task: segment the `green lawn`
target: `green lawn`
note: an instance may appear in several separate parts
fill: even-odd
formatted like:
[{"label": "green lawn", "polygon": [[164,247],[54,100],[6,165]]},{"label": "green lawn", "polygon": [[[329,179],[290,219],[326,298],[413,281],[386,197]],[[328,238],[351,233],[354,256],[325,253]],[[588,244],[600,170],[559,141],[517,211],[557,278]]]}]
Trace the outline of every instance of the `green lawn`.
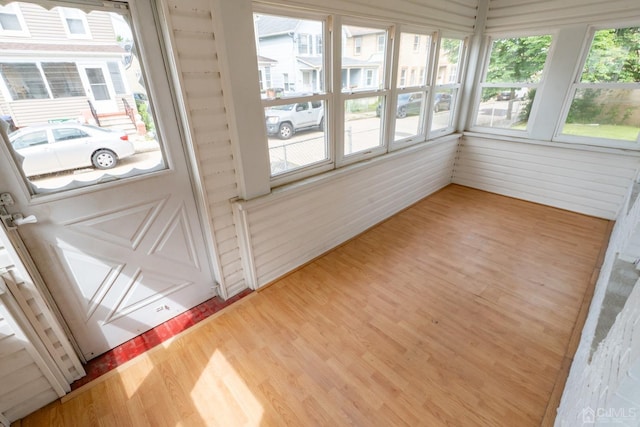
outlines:
[{"label": "green lawn", "polygon": [[601,125],[569,124],[566,123],[562,131],[563,134],[600,138],[622,140],[636,142],[640,128],[631,126]]}]

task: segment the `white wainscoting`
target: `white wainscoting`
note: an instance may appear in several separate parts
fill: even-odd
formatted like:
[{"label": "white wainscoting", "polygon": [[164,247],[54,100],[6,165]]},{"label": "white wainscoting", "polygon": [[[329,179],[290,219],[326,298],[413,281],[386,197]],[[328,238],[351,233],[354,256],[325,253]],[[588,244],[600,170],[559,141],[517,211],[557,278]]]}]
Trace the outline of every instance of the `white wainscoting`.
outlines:
[{"label": "white wainscoting", "polygon": [[437,142],[433,142],[375,159],[367,163],[341,169],[319,178],[280,189],[269,195],[248,201],[239,201],[234,204],[236,221],[240,228],[238,234],[246,236],[241,245],[248,272],[247,281],[255,288],[263,286],[362,232],[450,183],[453,166],[457,151],[458,137],[452,136]]},{"label": "white wainscoting", "polygon": [[464,136],[461,142],[459,156],[454,169],[453,182],[462,185],[607,219],[615,219],[622,206],[629,187],[640,165],[640,153],[617,150],[597,150],[586,147],[567,147],[567,144],[535,143],[519,142],[472,136]]}]

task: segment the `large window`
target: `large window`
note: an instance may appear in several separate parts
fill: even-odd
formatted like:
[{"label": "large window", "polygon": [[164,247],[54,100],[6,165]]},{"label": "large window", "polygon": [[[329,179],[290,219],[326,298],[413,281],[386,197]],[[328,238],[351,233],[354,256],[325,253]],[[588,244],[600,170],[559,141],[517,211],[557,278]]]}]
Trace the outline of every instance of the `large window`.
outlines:
[{"label": "large window", "polygon": [[562,139],[582,141],[587,137],[593,140],[600,140],[606,145],[616,141],[639,144],[640,138],[640,27],[613,29],[602,29],[594,32],[591,44],[583,66],[571,89],[571,104],[565,114],[565,120],[561,130]]},{"label": "large window", "polygon": [[[267,14],[255,14],[257,49],[259,57],[267,57],[274,61],[267,75],[263,76],[264,95],[263,102],[268,139],[271,170],[271,176],[285,175],[302,168],[317,166],[327,162],[329,158],[325,125],[328,114],[324,65],[323,42],[325,31],[325,21],[321,19],[298,19],[286,16],[279,16]],[[283,29],[293,32],[303,30],[294,37],[282,32]],[[317,54],[311,55],[312,40],[315,40],[316,50]]]},{"label": "large window", "polygon": [[[437,136],[453,131],[451,119],[460,87],[459,73],[465,52],[463,39],[445,39],[440,65],[447,74],[437,88],[440,93],[434,95],[436,52],[430,47],[436,45],[437,33],[423,28],[371,22],[364,20],[291,11],[267,6],[257,6],[254,16],[258,70],[264,70],[263,65],[268,59],[271,65],[271,83],[265,88],[266,75],[259,72],[271,169],[272,185],[277,185],[387,153],[428,139],[430,119],[439,120]],[[394,41],[391,34],[399,35]]]},{"label": "large window", "polygon": [[551,36],[547,35],[506,38],[497,38],[492,40],[483,78],[480,86],[481,90],[475,118],[475,126],[506,129],[514,131],[526,131],[527,125],[536,91],[543,77],[543,72],[551,42]]},{"label": "large window", "polygon": [[[351,57],[349,49],[344,49],[342,54],[341,65],[343,121],[344,133],[342,156],[347,157],[357,154],[366,155],[375,153],[380,151],[384,145],[381,106],[386,99],[388,84],[385,80],[386,68],[386,63],[384,55],[377,54],[375,46],[379,45],[380,37],[384,37],[386,46],[386,29],[356,26],[352,25],[343,25],[341,33],[346,45],[352,44],[351,35],[358,35],[353,37],[354,47],[358,40],[360,44],[359,58]],[[378,77],[370,80],[365,77],[370,74]]]},{"label": "large window", "polygon": [[75,63],[69,62],[58,63],[54,62],[43,62],[41,66],[52,93],[53,98],[61,98],[81,96],[86,96],[79,73]]},{"label": "large window", "polygon": [[[173,133],[172,140],[176,138],[175,125],[163,125],[173,119],[172,113],[166,114],[163,106],[172,105],[166,91],[155,96],[165,100],[156,108],[151,108],[142,67],[155,75],[155,83],[167,76],[160,72],[161,53],[158,39],[145,38],[146,57],[140,56],[133,33],[128,25],[131,21],[126,8],[118,9],[118,13],[99,10],[85,12],[77,9],[48,9],[35,4],[21,6],[30,11],[30,32],[50,41],[44,51],[41,42],[22,40],[20,50],[3,52],[0,62],[0,90],[10,109],[11,119],[19,129],[9,135],[10,146],[16,153],[17,166],[21,168],[33,195],[61,192],[144,175],[168,168],[160,137]],[[102,40],[98,43],[75,43],[73,53],[67,48],[67,42],[59,38],[60,28],[53,25],[62,13],[72,21],[78,16],[87,34],[91,31]],[[164,116],[162,129],[156,129],[153,113]],[[128,61],[127,73],[122,62],[126,52],[131,52],[132,60]],[[140,17],[148,23],[154,17]],[[92,17],[88,20],[84,19],[87,12]],[[76,24],[69,22],[72,32]],[[148,30],[155,35],[155,27]],[[95,24],[90,30],[88,23]]]},{"label": "large window", "polygon": [[[402,32],[400,36],[398,66],[400,70],[397,81],[397,94],[393,103],[393,112],[394,132],[393,143],[417,140],[424,140],[426,136],[425,127],[426,119],[425,114],[426,110],[425,106],[428,101],[429,89],[424,72],[420,73],[417,78],[416,70],[423,69],[428,66],[430,59],[430,50],[420,50],[420,40],[426,37],[426,45],[431,46],[431,36],[412,33]],[[408,68],[410,72],[407,80],[407,73]]]},{"label": "large window", "polygon": [[36,99],[49,98],[49,94],[39,69],[35,63],[0,63],[0,72],[12,99],[15,100]]},{"label": "large window", "polygon": [[433,96],[431,100],[431,109],[433,112],[431,124],[431,135],[433,136],[453,131],[453,124],[455,107],[460,91],[462,75],[460,72],[462,63],[465,53],[465,44],[464,40],[456,38],[443,38],[440,42],[439,52],[437,57],[438,69],[440,74],[435,87]]}]

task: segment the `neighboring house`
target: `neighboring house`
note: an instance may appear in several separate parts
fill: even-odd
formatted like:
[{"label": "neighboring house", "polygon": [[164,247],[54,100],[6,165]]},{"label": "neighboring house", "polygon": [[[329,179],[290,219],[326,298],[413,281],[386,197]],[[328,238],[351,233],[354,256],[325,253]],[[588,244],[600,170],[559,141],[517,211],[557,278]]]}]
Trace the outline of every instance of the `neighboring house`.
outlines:
[{"label": "neighboring house", "polygon": [[[287,92],[317,92],[321,91],[323,37],[321,25],[317,22],[291,18],[291,19],[276,18],[268,15],[257,15],[255,21],[258,54],[261,59],[258,64],[262,91],[273,88]],[[351,89],[378,86],[381,78],[380,73],[383,65],[385,36],[383,31],[353,27],[345,27],[346,45],[343,50],[344,56],[342,67],[343,87]],[[296,52],[292,57],[291,52]]]},{"label": "neighboring house", "polygon": [[124,115],[126,103],[135,109],[132,91],[126,77],[123,59],[127,53],[116,41],[117,36],[110,15],[106,12],[94,12],[86,14],[78,9],[59,7],[48,10],[36,5],[23,3],[14,3],[0,7],[0,109],[3,114],[10,115],[18,127],[54,120],[67,119],[81,119],[92,122],[91,106],[98,117],[109,115]]},{"label": "neighboring house", "polygon": [[386,35],[384,30],[379,29],[345,26],[343,31],[345,36],[344,39],[342,57],[342,89],[356,90],[360,88],[374,88],[379,86],[382,81],[382,66],[384,62],[384,53],[386,41]]},{"label": "neighboring house", "polygon": [[[315,22],[297,19],[289,19],[275,18],[268,15],[257,15],[255,22],[258,54],[265,59],[259,63],[261,89],[266,90],[272,88],[286,91],[315,92],[319,91],[320,75],[322,68],[321,60],[322,44],[322,27]],[[293,51],[297,55],[290,55]]]}]

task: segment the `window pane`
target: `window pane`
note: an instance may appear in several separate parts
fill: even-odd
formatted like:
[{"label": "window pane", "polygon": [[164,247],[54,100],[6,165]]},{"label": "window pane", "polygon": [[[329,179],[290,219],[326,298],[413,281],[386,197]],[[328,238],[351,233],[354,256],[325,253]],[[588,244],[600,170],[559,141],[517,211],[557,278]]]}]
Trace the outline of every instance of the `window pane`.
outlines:
[{"label": "window pane", "polygon": [[260,14],[254,14],[256,33],[257,60],[262,79],[262,99],[271,99],[294,96],[298,96],[304,93],[319,93],[324,92],[323,54],[321,50],[323,45],[323,21],[309,20]]},{"label": "window pane", "polygon": [[414,92],[412,93],[405,93],[399,94],[397,98],[396,111],[395,129],[394,142],[421,134],[422,124],[422,115],[424,99],[423,92]]},{"label": "window pane", "polygon": [[538,83],[541,79],[542,73],[549,49],[551,41],[551,36],[547,35],[541,36],[533,36],[516,38],[498,39],[493,41],[489,65],[485,82],[498,83]]},{"label": "window pane", "polygon": [[640,82],[640,57],[638,53],[640,49],[640,26],[631,28],[609,29],[597,31],[594,36],[587,60],[585,64],[581,78],[581,82]]},{"label": "window pane", "polygon": [[265,108],[265,117],[268,136],[271,174],[276,175],[322,161],[328,158],[324,126],[325,109],[323,101],[305,101],[296,103]]},{"label": "window pane", "polygon": [[126,89],[122,75],[120,71],[120,68],[117,62],[108,62],[107,65],[116,94],[121,94],[126,93]]},{"label": "window pane", "polygon": [[640,130],[640,89],[578,89],[573,99],[567,119],[562,131],[563,134],[584,136],[588,137],[632,141],[637,141]]},{"label": "window pane", "polygon": [[0,63],[0,72],[8,88],[13,100],[37,99],[50,98],[40,72],[36,64],[30,63]]},{"label": "window pane", "polygon": [[457,91],[456,89],[446,89],[444,90],[440,89],[435,92],[432,109],[433,109],[433,113],[431,125],[431,131],[448,128],[451,124],[451,113],[454,109],[454,103]]},{"label": "window pane", "polygon": [[75,63],[42,63],[41,66],[47,80],[53,96],[55,98],[73,97],[80,96],[85,96],[85,92]]},{"label": "window pane", "polygon": [[481,100],[476,121],[476,125],[488,127],[525,130],[527,124],[533,99],[535,94],[535,90],[524,88],[507,88],[483,88]]},{"label": "window pane", "polygon": [[[425,75],[424,70],[427,64],[429,53],[428,47],[431,45],[431,37],[426,35],[413,34],[409,33],[401,33],[398,67],[401,71],[398,75],[398,87],[404,87],[405,85],[418,86],[426,85]],[[422,44],[426,45],[428,49],[419,49]],[[407,83],[407,70],[409,70],[409,80]]]},{"label": "window pane", "polygon": [[346,100],[344,105],[345,119],[344,127],[345,131],[344,138],[344,155],[348,155],[381,146],[381,121],[379,105],[383,105],[384,97],[369,97],[350,100]]},{"label": "window pane", "polygon": [[10,31],[21,31],[22,29],[18,18],[15,14],[9,13],[0,13],[0,29]]},{"label": "window pane", "polygon": [[438,59],[438,65],[437,84],[441,85],[442,84],[457,83],[458,81],[459,66],[461,59],[463,46],[464,46],[463,40],[457,39],[451,39],[445,38],[441,40],[440,49]]},{"label": "window pane", "polygon": [[382,43],[386,44],[386,30],[377,28],[370,28],[350,26],[343,26],[342,34],[343,38],[342,60],[341,64],[342,86],[342,91],[355,91],[360,90],[375,89],[383,87],[384,63],[384,51],[379,51],[378,46]]},{"label": "window pane", "polygon": [[[8,137],[19,156],[23,158],[19,165],[28,178],[30,190],[35,194],[59,192],[142,175],[165,169],[167,164],[154,123],[152,111],[146,92],[141,61],[134,46],[133,36],[123,15],[93,10],[91,23],[96,23],[105,34],[111,34],[111,42],[104,38],[101,51],[86,52],[76,61],[70,59],[73,55],[55,62],[54,58],[60,55],[50,54],[40,62],[36,59],[31,63],[9,62],[25,55],[35,59],[42,56],[41,45],[25,43],[20,52],[4,52],[0,68],[0,74],[13,100],[19,100],[20,108],[12,108],[11,119],[20,129]],[[30,31],[50,39],[56,37],[52,19],[30,22]],[[119,80],[114,72],[128,56],[128,74],[120,67]],[[46,11],[62,26],[65,22],[58,11]],[[119,86],[126,91],[115,99],[110,93]],[[52,143],[46,144],[48,134]],[[82,82],[90,85],[89,91]],[[75,11],[82,16],[85,12]]]}]

